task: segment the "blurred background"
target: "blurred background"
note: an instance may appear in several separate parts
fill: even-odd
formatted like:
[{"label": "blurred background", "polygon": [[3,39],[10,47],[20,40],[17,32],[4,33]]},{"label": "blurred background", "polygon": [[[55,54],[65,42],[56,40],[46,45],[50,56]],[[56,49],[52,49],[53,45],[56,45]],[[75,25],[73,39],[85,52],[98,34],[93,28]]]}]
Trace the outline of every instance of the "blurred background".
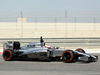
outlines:
[{"label": "blurred background", "polygon": [[39,12],[0,12],[0,37],[26,37],[37,38],[41,36],[43,36],[45,38],[60,38],[77,37],[100,37],[100,12],[92,11],[93,12],[83,11],[85,12],[79,11],[53,11],[49,12],[51,11],[45,12],[47,11],[43,11]]},{"label": "blurred background", "polygon": [[92,50],[98,49],[99,51],[100,41],[100,8],[99,10],[100,4],[100,0],[0,0],[0,46],[2,49],[3,43],[3,42],[8,41],[19,41],[23,44],[20,45],[24,45],[27,44],[31,42],[39,42],[40,35],[41,37],[42,35],[47,45],[62,47],[74,49],[79,48],[94,49]]},{"label": "blurred background", "polygon": [[99,49],[100,43],[100,12],[92,11],[93,12],[85,11],[51,11],[45,12],[47,11],[31,12],[25,12],[19,11],[21,12],[0,12],[0,36],[1,46],[2,48],[2,43],[6,41],[19,41],[23,44],[20,45],[24,45],[27,44],[31,42],[39,42],[40,35],[41,37],[42,35],[45,41],[47,45],[55,46],[67,48],[78,48],[95,49]]}]

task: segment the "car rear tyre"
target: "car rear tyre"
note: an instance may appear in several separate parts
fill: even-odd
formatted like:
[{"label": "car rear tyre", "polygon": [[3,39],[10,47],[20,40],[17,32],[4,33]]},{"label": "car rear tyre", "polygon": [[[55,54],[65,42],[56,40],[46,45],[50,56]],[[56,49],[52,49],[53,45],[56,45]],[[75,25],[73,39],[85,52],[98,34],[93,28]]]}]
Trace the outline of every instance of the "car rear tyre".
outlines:
[{"label": "car rear tyre", "polygon": [[63,52],[62,57],[63,61],[67,63],[69,63],[74,62],[75,58],[75,53],[71,50],[67,50]]},{"label": "car rear tyre", "polygon": [[3,57],[5,61],[12,61],[14,58],[14,51],[12,50],[5,50],[3,53]]},{"label": "car rear tyre", "polygon": [[76,51],[80,52],[85,53],[85,51],[83,49],[79,48],[74,51]]}]

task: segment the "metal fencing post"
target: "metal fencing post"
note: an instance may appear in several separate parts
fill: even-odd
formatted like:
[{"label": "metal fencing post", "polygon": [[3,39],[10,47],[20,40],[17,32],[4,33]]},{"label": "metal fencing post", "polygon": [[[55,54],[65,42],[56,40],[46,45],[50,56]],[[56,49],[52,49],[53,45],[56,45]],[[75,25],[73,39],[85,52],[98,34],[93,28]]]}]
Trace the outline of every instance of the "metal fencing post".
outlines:
[{"label": "metal fencing post", "polygon": [[75,18],[75,32],[76,30],[76,16]]},{"label": "metal fencing post", "polygon": [[23,37],[23,13],[21,11],[21,37]]},{"label": "metal fencing post", "polygon": [[96,29],[95,28],[96,18],[94,16],[94,32]]},{"label": "metal fencing post", "polygon": [[37,17],[35,17],[35,31],[37,31]]},{"label": "metal fencing post", "polygon": [[57,17],[55,17],[55,31],[58,29],[56,28],[57,26]]},{"label": "metal fencing post", "polygon": [[18,17],[16,17],[16,32],[18,30],[17,27],[17,21]]},{"label": "metal fencing post", "polygon": [[65,34],[66,32],[65,37],[67,37],[67,11],[65,11]]}]

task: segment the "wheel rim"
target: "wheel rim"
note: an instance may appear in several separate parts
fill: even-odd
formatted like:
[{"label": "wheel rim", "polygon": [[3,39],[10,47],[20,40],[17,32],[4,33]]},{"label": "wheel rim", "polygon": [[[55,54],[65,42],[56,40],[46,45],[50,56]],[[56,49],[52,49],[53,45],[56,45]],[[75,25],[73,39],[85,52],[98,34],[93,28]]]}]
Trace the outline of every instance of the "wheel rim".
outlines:
[{"label": "wheel rim", "polygon": [[63,60],[66,62],[71,62],[73,58],[73,54],[69,51],[65,51],[63,54]]},{"label": "wheel rim", "polygon": [[9,50],[5,50],[3,54],[3,58],[6,60],[10,60],[12,56],[12,54]]},{"label": "wheel rim", "polygon": [[82,52],[82,50],[78,49],[75,51]]},{"label": "wheel rim", "polygon": [[86,52],[82,49],[81,48],[74,50],[76,51],[84,53]]}]

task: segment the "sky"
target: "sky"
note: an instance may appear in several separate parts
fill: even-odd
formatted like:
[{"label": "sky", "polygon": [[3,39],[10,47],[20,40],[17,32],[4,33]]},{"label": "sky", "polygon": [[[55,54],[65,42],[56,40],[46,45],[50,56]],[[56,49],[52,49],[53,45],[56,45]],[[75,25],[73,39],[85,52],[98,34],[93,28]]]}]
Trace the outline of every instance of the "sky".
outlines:
[{"label": "sky", "polygon": [[[64,11],[67,11],[67,14],[68,22],[75,22],[75,18],[77,18],[77,21],[80,22],[94,22],[94,18],[96,17],[96,22],[100,22],[100,0],[0,0],[0,21],[14,21],[12,20],[16,21],[16,19],[10,18],[8,17],[21,17],[21,12],[23,13],[23,17],[27,18],[28,21],[33,21],[33,18],[38,17],[38,23],[39,21],[43,22],[42,20],[46,21],[47,20],[51,20],[51,16],[52,18],[53,16],[52,21],[56,20],[55,19],[54,17],[57,17],[57,20],[57,21],[61,22],[60,21],[64,22],[65,20],[66,12]],[[47,17],[50,16],[50,18],[45,18],[43,17]],[[63,18],[61,18],[61,17],[65,17]],[[60,17],[59,19],[58,17]],[[42,17],[44,18],[41,18]]]},{"label": "sky", "polygon": [[100,0],[0,0],[0,11],[100,11]]}]

